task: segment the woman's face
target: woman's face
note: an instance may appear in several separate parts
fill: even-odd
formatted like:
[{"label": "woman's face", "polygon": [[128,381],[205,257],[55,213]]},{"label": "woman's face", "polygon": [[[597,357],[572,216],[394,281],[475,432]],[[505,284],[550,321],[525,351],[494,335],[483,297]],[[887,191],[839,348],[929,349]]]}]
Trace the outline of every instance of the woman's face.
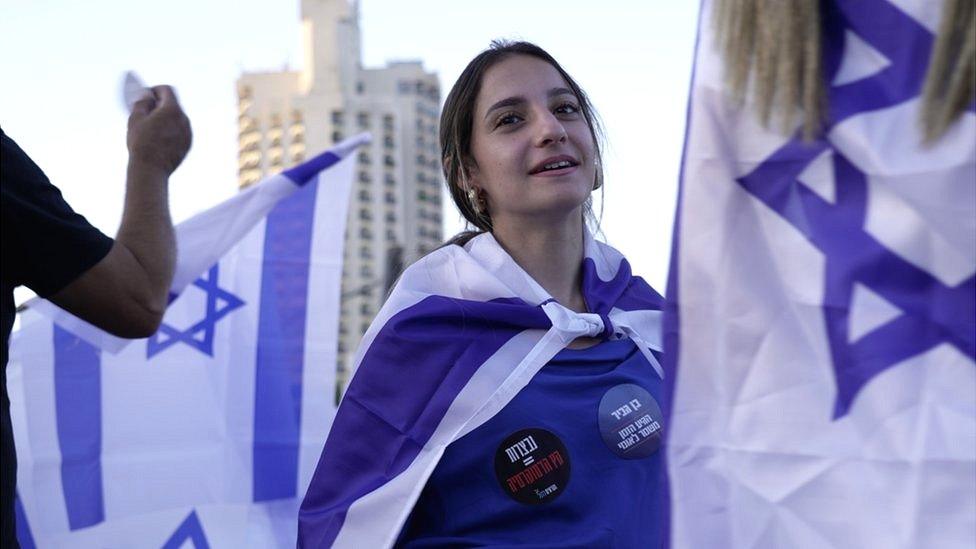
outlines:
[{"label": "woman's face", "polygon": [[470,183],[483,191],[494,227],[519,218],[542,219],[563,216],[579,209],[591,192],[595,176],[595,148],[589,127],[580,109],[580,102],[556,69],[545,61],[531,56],[514,55],[496,64],[484,74],[475,107],[472,134],[471,151],[475,164],[468,167]]}]

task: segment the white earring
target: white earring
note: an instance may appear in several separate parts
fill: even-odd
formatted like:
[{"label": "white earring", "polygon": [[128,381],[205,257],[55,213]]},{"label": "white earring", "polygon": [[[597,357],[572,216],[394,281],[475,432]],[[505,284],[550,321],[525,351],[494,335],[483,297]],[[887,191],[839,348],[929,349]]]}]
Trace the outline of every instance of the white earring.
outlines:
[{"label": "white earring", "polygon": [[481,205],[478,193],[474,188],[469,188],[467,191],[467,197],[472,208],[476,214],[481,215],[482,213]]}]

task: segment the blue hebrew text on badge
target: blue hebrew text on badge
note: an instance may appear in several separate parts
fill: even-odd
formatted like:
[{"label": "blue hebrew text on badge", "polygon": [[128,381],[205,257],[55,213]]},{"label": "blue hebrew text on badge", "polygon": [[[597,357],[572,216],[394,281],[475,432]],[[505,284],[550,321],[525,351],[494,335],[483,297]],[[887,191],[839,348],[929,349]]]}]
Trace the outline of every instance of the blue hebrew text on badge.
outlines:
[{"label": "blue hebrew text on badge", "polygon": [[657,401],[643,388],[635,384],[626,383],[618,385],[608,390],[602,398],[599,407],[598,425],[604,442],[613,453],[624,459],[638,459],[650,456],[660,448],[664,432],[663,423],[663,415]]}]

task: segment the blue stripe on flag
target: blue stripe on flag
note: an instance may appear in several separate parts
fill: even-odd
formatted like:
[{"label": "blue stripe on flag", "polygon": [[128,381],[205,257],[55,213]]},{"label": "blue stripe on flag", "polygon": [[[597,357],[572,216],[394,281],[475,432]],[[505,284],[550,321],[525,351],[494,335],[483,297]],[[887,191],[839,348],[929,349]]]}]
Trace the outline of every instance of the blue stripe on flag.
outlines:
[{"label": "blue stripe on flag", "polygon": [[101,401],[100,354],[96,348],[55,324],[53,337],[54,349],[54,374],[57,428],[59,444],[62,458],[61,477],[70,530],[76,530],[97,524],[105,520],[101,461]]},{"label": "blue stripe on flag", "polygon": [[[679,285],[680,247],[682,243],[680,231],[686,184],[685,170],[689,157],[689,146],[692,117],[692,104],[698,71],[697,60],[702,47],[702,23],[705,18],[701,3],[697,17],[695,45],[693,51],[693,65],[689,85],[685,113],[684,134],[678,184],[678,193],[675,208],[666,295],[663,305],[662,341],[664,348],[661,364],[665,372],[661,407],[664,418],[664,425],[671,425],[674,392],[680,353],[680,318]],[[670,548],[672,511],[670,477],[664,473],[660,487],[659,500],[661,508],[662,539],[667,540]],[[663,471],[669,471],[668,455],[669,445],[672,433],[670,429],[665,431],[664,447],[661,451]]]},{"label": "blue stripe on flag", "polygon": [[19,494],[15,498],[15,517],[16,537],[20,545],[21,549],[33,549],[36,547],[24,509],[20,499]]},{"label": "blue stripe on flag", "polygon": [[283,174],[296,184],[301,187],[306,185],[310,182],[315,181],[318,174],[341,160],[339,156],[330,150],[322,153],[304,163],[284,171]]},{"label": "blue stripe on flag", "polygon": [[304,347],[309,264],[317,185],[309,185],[277,205],[267,217],[264,249],[256,365],[253,458],[253,501],[295,497],[297,493]]}]

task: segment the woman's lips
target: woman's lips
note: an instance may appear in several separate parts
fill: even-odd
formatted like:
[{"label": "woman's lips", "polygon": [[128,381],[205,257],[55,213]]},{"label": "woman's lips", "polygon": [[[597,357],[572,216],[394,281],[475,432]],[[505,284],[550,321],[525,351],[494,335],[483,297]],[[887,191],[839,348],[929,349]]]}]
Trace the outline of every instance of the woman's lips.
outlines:
[{"label": "woman's lips", "polygon": [[555,169],[547,170],[530,174],[531,176],[536,177],[557,177],[569,174],[577,170],[579,166],[577,165],[571,165],[566,167]]},{"label": "woman's lips", "polygon": [[562,154],[560,155],[550,157],[537,164],[529,171],[529,175],[538,175],[544,172],[557,172],[566,168],[562,167],[553,169],[546,169],[547,166],[555,166],[563,164],[568,165],[565,167],[576,167],[581,163],[572,156],[567,154]]}]

